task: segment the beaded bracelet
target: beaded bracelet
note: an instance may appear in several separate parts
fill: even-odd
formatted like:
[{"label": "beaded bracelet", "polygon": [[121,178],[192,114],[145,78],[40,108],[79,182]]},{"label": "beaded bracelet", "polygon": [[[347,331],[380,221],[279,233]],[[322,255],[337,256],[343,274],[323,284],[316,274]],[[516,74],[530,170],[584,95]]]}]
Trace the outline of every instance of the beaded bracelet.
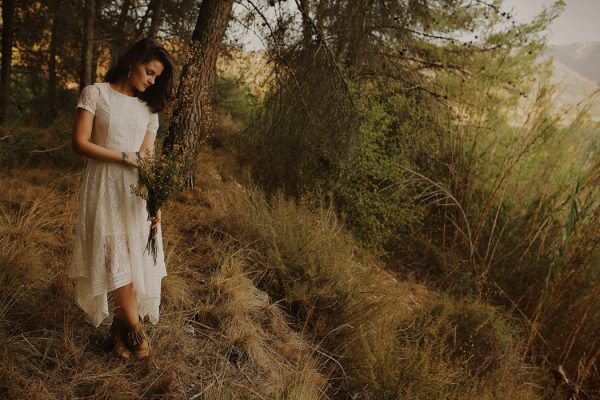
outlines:
[{"label": "beaded bracelet", "polygon": [[122,153],[122,160],[123,164],[127,164],[128,158],[128,153],[124,151]]}]

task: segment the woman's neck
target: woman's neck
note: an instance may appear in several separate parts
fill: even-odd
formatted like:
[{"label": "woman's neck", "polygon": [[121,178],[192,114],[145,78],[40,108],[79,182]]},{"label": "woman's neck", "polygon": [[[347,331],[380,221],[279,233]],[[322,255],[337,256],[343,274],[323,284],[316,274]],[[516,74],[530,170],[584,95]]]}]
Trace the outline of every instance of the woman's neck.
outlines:
[{"label": "woman's neck", "polygon": [[132,85],[126,80],[122,80],[111,84],[112,87],[117,91],[123,94],[132,97],[136,96],[135,95],[135,87]]}]

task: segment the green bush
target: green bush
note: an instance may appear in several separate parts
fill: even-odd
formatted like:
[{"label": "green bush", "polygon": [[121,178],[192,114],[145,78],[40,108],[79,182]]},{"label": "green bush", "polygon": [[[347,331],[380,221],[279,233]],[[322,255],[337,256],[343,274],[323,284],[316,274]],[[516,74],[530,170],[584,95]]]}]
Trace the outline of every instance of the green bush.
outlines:
[{"label": "green bush", "polygon": [[[48,89],[47,78],[42,71],[31,70],[26,72],[16,72],[11,74],[10,88],[11,92],[11,99],[8,106],[8,120],[10,125],[15,126],[25,125],[34,126],[45,127],[54,119],[50,115],[48,99]],[[55,108],[56,116],[64,115],[74,118],[75,112],[75,107],[79,94],[78,90],[69,89],[61,85],[60,80],[56,88],[56,104]]]},{"label": "green bush", "polygon": [[213,88],[214,92],[213,102],[216,107],[223,110],[227,113],[235,120],[247,124],[255,113],[256,100],[249,88],[241,82],[234,78],[218,75]]},{"label": "green bush", "polygon": [[[363,243],[375,248],[390,248],[397,244],[398,238],[423,218],[424,206],[418,202],[418,194],[425,187],[406,171],[430,167],[433,163],[440,129],[431,110],[423,106],[424,99],[393,85],[383,88],[370,82],[348,82],[350,94],[342,93],[338,87],[336,95],[317,95],[332,83],[305,76],[310,82],[298,90],[312,90],[314,93],[294,93],[295,87],[286,81],[277,85],[267,97],[260,114],[247,131],[235,138],[234,146],[242,158],[250,162],[254,178],[270,196],[279,189],[289,196],[311,198],[314,206],[322,202],[333,203],[346,224]],[[311,102],[296,104],[304,94]]]},{"label": "green bush", "polygon": [[361,119],[361,125],[355,134],[357,143],[352,153],[342,165],[340,177],[333,189],[334,198],[339,212],[345,215],[348,227],[365,243],[373,247],[386,247],[395,242],[398,236],[407,233],[413,225],[421,222],[425,208],[415,200],[417,192],[423,189],[423,185],[411,179],[405,168],[417,170],[416,164],[433,144],[426,138],[431,136],[435,129],[435,124],[425,108],[418,106],[418,98],[408,97],[400,91],[384,91],[361,85],[355,90],[361,93],[361,97],[356,99]]},{"label": "green bush", "polygon": [[0,165],[11,168],[34,167],[48,164],[61,167],[81,167],[85,158],[73,152],[72,145],[72,130],[74,115],[59,114],[52,124],[46,127],[27,126],[20,128],[15,127],[3,129],[0,133],[0,147]]}]

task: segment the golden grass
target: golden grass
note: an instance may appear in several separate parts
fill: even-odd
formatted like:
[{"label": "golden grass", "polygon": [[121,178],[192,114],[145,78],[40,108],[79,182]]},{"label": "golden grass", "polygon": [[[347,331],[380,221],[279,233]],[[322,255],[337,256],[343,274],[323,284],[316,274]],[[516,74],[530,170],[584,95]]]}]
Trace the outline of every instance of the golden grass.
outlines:
[{"label": "golden grass", "polygon": [[[194,238],[183,236],[177,232],[180,227],[165,219],[165,245],[169,274],[164,280],[163,305],[160,324],[149,328],[155,352],[147,363],[125,364],[103,349],[101,340],[106,333],[106,325],[98,330],[84,324],[81,312],[73,302],[73,288],[65,273],[72,239],[78,175],[53,177],[41,170],[25,170],[18,173],[14,170],[0,177],[1,186],[11,190],[0,193],[0,247],[1,251],[0,338],[5,345],[0,353],[0,397],[17,398],[144,398],[148,397],[175,398],[288,398],[288,393],[301,393],[303,399],[324,398],[323,393],[327,380],[315,370],[315,357],[307,344],[287,326],[284,315],[277,306],[268,302],[266,294],[237,272],[235,253],[223,258],[204,252],[205,246],[194,244]],[[212,300],[219,329],[212,329],[199,320],[203,300]],[[219,285],[231,285],[229,297],[222,298]],[[211,267],[219,268],[221,272],[211,275]]]},{"label": "golden grass", "polygon": [[[0,192],[2,262],[13,267],[1,269],[2,278],[22,284],[0,287],[0,340],[7,345],[0,350],[0,398],[105,398],[284,399],[370,398],[507,398],[535,399],[534,390],[525,384],[531,377],[525,370],[512,341],[501,350],[510,357],[502,358],[497,347],[481,348],[475,353],[455,355],[448,347],[447,334],[456,328],[447,313],[462,311],[462,304],[428,320],[429,312],[444,300],[415,282],[400,282],[383,269],[381,261],[359,248],[328,208],[315,210],[281,199],[268,203],[258,190],[241,188],[227,173],[229,161],[220,154],[211,159],[205,154],[206,163],[198,175],[198,185],[162,211],[168,275],[165,279],[160,323],[149,328],[154,354],[144,362],[123,363],[103,349],[101,341],[108,327],[94,328],[85,324],[81,312],[72,301],[73,291],[65,272],[72,238],[78,174],[54,175],[40,170],[23,170],[17,176],[1,175],[0,184],[15,190]],[[498,359],[486,374],[474,376],[466,364],[472,354]]]},{"label": "golden grass", "polygon": [[[247,188],[237,194],[227,192],[215,200],[211,198],[208,203],[220,203],[219,212],[214,221],[216,228],[247,260],[246,274],[257,280],[260,287],[281,303],[294,321],[294,327],[319,346],[319,352],[326,356],[323,368],[330,377],[333,392],[339,396],[375,398],[459,398],[464,399],[497,398],[509,399],[513,398],[532,399],[539,398],[536,389],[526,384],[531,375],[519,355],[518,339],[507,334],[495,325],[487,328],[480,344],[476,341],[462,352],[448,348],[447,335],[456,331],[461,322],[444,315],[433,317],[415,328],[414,312],[444,303],[415,284],[399,282],[384,271],[368,256],[362,257],[362,252],[340,224],[331,209],[322,208],[310,211],[303,205],[276,196],[269,202],[259,190]],[[496,315],[494,311],[476,305],[458,304],[453,311],[458,315]],[[486,367],[487,373],[474,374],[473,358]],[[210,196],[217,196],[213,189]]]}]

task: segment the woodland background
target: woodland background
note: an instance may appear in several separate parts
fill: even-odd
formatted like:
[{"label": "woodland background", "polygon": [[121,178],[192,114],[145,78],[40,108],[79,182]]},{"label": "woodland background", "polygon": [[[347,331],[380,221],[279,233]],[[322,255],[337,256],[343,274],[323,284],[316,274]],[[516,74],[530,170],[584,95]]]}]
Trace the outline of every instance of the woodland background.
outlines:
[{"label": "woodland background", "polygon": [[[598,134],[595,87],[567,105],[555,86],[557,66],[551,60],[543,31],[565,6],[561,0],[528,23],[516,21],[501,1],[465,0],[202,0],[3,0],[0,102],[0,398],[365,399],[519,399],[600,398],[600,271],[599,266],[600,212]],[[67,275],[83,159],[72,151],[70,142],[79,89],[99,80],[131,43],[145,36],[157,36],[178,61],[177,100],[161,117],[158,145],[167,150],[185,142],[187,189],[162,211],[168,274],[164,281],[160,324],[150,327],[155,351],[148,361],[124,364],[102,346],[108,326],[96,330],[84,322]],[[257,35],[264,49],[250,52],[242,45],[247,35]]]}]

